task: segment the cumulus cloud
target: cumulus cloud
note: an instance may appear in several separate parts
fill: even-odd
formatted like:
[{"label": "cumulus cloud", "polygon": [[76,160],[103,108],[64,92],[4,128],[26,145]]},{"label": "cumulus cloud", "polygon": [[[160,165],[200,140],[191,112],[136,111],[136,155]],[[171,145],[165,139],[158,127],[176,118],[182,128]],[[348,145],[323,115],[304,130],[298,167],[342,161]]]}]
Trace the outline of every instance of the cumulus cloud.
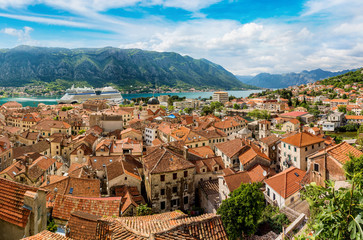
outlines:
[{"label": "cumulus cloud", "polygon": [[[29,16],[0,13],[1,16],[32,22],[109,31],[111,33],[95,36],[95,41],[83,41],[73,40],[73,47],[94,47],[93,43],[98,42],[97,47],[104,45],[111,45],[123,48],[138,48],[159,51],[172,51],[198,58],[206,58],[221,65],[236,74],[244,75],[265,72],[278,73],[320,68],[328,70],[339,70],[360,67],[363,60],[363,32],[359,30],[363,28],[363,2],[359,0],[308,0],[300,16],[288,19],[273,18],[244,23],[232,20],[218,19],[211,19],[199,13],[200,10],[219,2],[221,0],[199,0],[189,1],[167,0],[126,0],[122,1],[112,0],[107,1],[101,0],[88,1],[84,0],[29,0],[27,4],[34,4],[43,3],[54,8],[74,12],[75,19],[62,18],[51,16]],[[103,14],[108,9],[130,6],[157,6],[179,8],[192,12],[193,18],[182,22],[169,21],[160,16],[149,16],[143,19],[129,19]],[[18,0],[12,5],[10,0],[0,0],[0,6],[25,6],[24,1]],[[19,34],[24,36],[29,35],[32,30],[7,30],[9,34],[13,34],[19,38]],[[58,44],[68,47],[72,45],[72,41],[65,43],[52,41],[51,45]],[[43,41],[43,46],[51,43]]]},{"label": "cumulus cloud", "polygon": [[89,11],[100,12],[115,8],[130,7],[138,5],[145,6],[160,6],[165,7],[178,8],[193,12],[195,12],[219,2],[223,1],[221,0],[156,0],[91,0],[0,0],[0,8],[5,9],[12,7],[13,8],[25,7],[30,5],[41,4],[45,4],[56,8],[70,11],[75,12],[84,12]]},{"label": "cumulus cloud", "polygon": [[31,42],[31,38],[30,33],[34,30],[30,27],[25,26],[23,29],[5,28],[1,30],[2,33],[17,37],[18,41],[18,42],[23,43],[27,43]]}]

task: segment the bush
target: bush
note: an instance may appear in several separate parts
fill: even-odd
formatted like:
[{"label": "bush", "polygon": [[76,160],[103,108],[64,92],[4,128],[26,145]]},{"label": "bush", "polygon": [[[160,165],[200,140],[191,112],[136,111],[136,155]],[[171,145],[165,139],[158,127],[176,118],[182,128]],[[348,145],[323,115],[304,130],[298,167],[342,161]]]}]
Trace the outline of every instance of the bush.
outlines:
[{"label": "bush", "polygon": [[51,219],[48,219],[47,224],[47,230],[51,232],[56,232],[58,228],[58,227],[55,223],[53,219],[49,220]]}]

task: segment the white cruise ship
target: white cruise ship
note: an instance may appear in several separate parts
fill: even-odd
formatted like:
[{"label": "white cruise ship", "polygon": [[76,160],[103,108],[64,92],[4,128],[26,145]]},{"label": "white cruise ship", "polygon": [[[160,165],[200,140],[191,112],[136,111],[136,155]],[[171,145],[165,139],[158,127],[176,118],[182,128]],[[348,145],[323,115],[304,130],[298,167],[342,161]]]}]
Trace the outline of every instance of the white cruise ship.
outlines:
[{"label": "white cruise ship", "polygon": [[115,102],[120,103],[124,100],[123,99],[120,92],[112,87],[106,87],[99,89],[95,89],[86,87],[80,88],[79,87],[75,88],[74,85],[71,88],[66,90],[66,94],[61,98],[56,101],[60,104],[66,104],[81,103],[88,100],[107,100]]}]

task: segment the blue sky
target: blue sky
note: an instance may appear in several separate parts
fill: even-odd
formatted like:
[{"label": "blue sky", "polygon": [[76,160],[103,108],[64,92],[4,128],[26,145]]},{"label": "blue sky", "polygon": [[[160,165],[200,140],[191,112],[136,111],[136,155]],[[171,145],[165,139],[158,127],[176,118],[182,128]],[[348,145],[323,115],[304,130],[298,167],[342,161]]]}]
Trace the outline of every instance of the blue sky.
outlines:
[{"label": "blue sky", "polygon": [[137,48],[158,51],[173,51],[196,58],[205,58],[221,65],[235,74],[252,75],[262,72],[278,73],[295,72],[320,68],[334,71],[362,67],[363,51],[363,0],[357,0],[226,0],[62,0],[0,0],[0,48],[10,48],[23,44],[37,46],[74,48],[83,47],[101,47],[110,46],[122,48]]}]

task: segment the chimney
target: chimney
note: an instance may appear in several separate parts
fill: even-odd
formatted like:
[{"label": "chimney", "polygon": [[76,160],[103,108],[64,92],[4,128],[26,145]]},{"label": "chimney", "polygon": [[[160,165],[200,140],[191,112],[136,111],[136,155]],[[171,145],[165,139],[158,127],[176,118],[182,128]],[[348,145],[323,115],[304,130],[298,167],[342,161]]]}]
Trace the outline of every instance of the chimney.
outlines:
[{"label": "chimney", "polygon": [[188,160],[188,148],[189,147],[185,146],[184,147],[183,155],[186,160]]}]

